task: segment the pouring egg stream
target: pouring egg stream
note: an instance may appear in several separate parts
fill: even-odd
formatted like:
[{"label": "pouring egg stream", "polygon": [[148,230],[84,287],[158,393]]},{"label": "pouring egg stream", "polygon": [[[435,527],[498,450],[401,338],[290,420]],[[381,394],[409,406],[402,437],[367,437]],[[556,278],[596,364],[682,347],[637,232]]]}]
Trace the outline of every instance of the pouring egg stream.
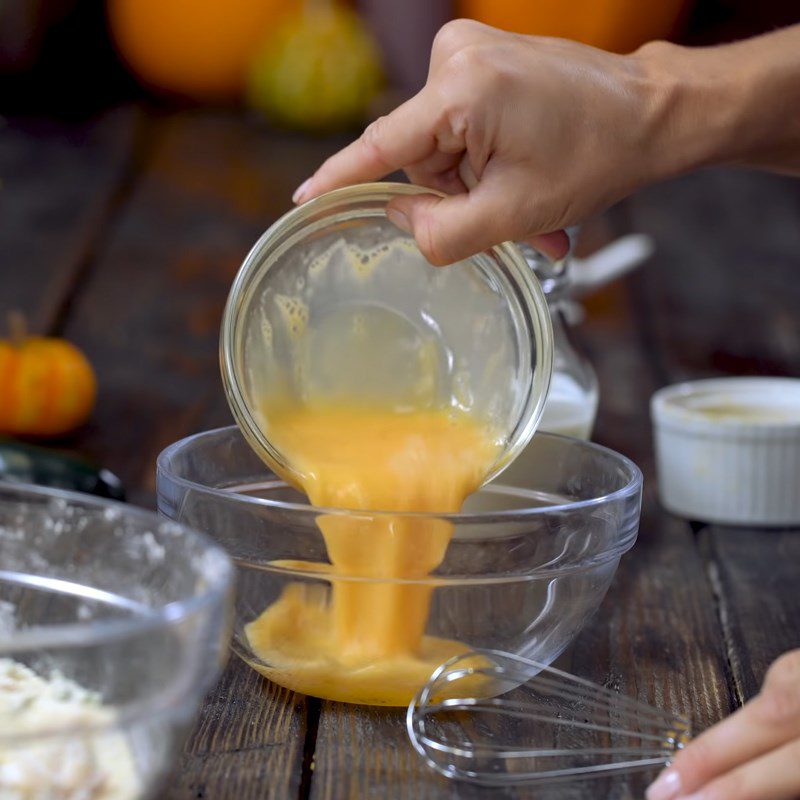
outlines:
[{"label": "pouring egg stream", "polygon": [[[275,293],[273,322],[259,329],[266,338],[258,364],[275,378],[258,408],[259,425],[292,467],[282,475],[304,492],[315,507],[371,512],[363,514],[320,514],[317,520],[331,564],[287,560],[274,565],[324,575],[330,589],[318,583],[291,582],[280,598],[245,628],[250,646],[261,662],[251,665],[278,684],[312,695],[353,703],[405,706],[439,663],[470,648],[461,642],[425,635],[433,588],[421,582],[442,563],[452,532],[452,523],[428,515],[458,512],[467,496],[484,482],[499,455],[503,440],[486,421],[440,395],[442,363],[436,356],[434,343],[389,309],[372,306],[335,311],[315,319],[301,298]],[[324,273],[333,258],[345,257],[354,274],[366,276],[407,242],[393,243],[369,254],[338,242],[314,262],[312,273]],[[291,376],[276,364],[274,354],[280,332],[293,351]],[[360,370],[382,377],[371,385],[360,378]],[[419,517],[390,512],[426,512]]]},{"label": "pouring egg stream", "polygon": [[[263,663],[252,666],[277,683],[310,695],[360,704],[405,706],[439,663],[469,649],[464,643],[425,635],[433,587],[419,583],[442,563],[452,532],[452,523],[429,516],[415,517],[391,512],[457,513],[466,497],[483,483],[499,453],[502,440],[474,415],[436,402],[437,364],[427,341],[407,334],[394,316],[381,313],[332,314],[309,328],[310,314],[302,302],[280,295],[275,300],[281,323],[306,352],[325,353],[320,369],[302,368],[309,361],[297,355],[295,381],[304,388],[291,399],[268,397],[261,403],[260,419],[272,442],[293,467],[285,477],[304,491],[314,507],[371,512],[363,514],[320,514],[317,520],[331,562],[281,561],[274,565],[325,575],[331,586],[296,582],[286,587],[279,599],[245,629],[252,649]],[[360,384],[353,373],[345,380],[313,380],[312,374],[333,372],[338,378],[354,367],[380,370],[380,361],[413,376],[407,391],[394,384],[386,393],[354,395],[342,387]],[[363,266],[360,256],[353,257],[354,264]]]},{"label": "pouring egg stream", "polygon": [[552,369],[552,331],[545,296],[520,252],[505,245],[446,268],[431,267],[412,239],[387,221],[384,208],[391,197],[422,190],[401,184],[371,184],[334,191],[288,213],[263,235],[246,259],[231,289],[221,335],[223,375],[232,410],[248,442],[284,480],[305,493],[314,508],[328,559],[270,561],[286,577],[280,596],[244,626],[250,665],[276,683],[311,695],[353,703],[406,706],[440,663],[471,648],[464,642],[434,636],[427,632],[436,581],[430,578],[445,560],[454,526],[445,516],[459,512],[466,498],[520,449],[541,414]]},{"label": "pouring egg stream", "polygon": [[[277,562],[281,566],[327,573],[331,582],[330,594],[318,585],[294,583],[285,588],[281,597],[245,629],[252,649],[265,664],[252,666],[277,683],[307,694],[348,702],[379,705],[406,705],[439,663],[470,648],[460,642],[425,635],[432,588],[413,581],[425,577],[441,563],[451,536],[451,523],[431,517],[321,514],[318,519],[331,563]],[[296,464],[303,489],[315,506],[398,512],[413,511],[451,513],[459,510],[465,498],[482,484],[496,458],[500,445],[489,428],[468,414],[446,408],[397,411],[387,407],[318,402],[299,407],[267,409],[272,441]]]}]

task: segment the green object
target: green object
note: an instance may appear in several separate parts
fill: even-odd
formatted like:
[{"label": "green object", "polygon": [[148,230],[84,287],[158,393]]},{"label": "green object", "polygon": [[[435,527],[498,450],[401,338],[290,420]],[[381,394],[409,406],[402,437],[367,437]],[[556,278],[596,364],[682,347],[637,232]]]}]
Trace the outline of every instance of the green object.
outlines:
[{"label": "green object", "polygon": [[0,480],[10,482],[32,484],[86,493],[117,500],[125,500],[124,489],[119,478],[108,470],[98,466],[89,460],[69,453],[7,439],[0,438]]},{"label": "green object", "polygon": [[350,9],[334,6],[312,7],[288,18],[277,30],[254,61],[249,74],[248,95],[250,104],[282,124],[308,130],[329,130],[345,127],[364,120],[370,102],[382,86],[383,76],[377,49],[372,38],[358,15]]}]

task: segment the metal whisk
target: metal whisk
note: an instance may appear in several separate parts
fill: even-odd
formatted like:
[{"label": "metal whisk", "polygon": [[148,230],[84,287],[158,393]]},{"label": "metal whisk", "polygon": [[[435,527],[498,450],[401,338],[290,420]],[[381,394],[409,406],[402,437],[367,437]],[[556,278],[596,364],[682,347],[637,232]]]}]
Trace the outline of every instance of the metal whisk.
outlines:
[{"label": "metal whisk", "polygon": [[431,767],[447,777],[493,786],[512,784],[545,784],[568,780],[610,776],[664,767],[691,738],[688,721],[577,677],[527,659],[498,651],[483,650],[450,659],[437,669],[409,706],[406,725],[413,745]]}]

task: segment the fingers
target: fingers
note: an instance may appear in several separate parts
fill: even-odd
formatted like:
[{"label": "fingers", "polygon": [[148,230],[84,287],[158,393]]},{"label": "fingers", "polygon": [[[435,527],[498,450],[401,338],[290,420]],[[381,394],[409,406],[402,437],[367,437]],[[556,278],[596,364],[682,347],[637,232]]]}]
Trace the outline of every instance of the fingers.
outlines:
[{"label": "fingers", "polygon": [[421,251],[432,264],[442,266],[464,259],[508,238],[503,223],[508,218],[496,196],[483,197],[481,192],[454,194],[443,198],[425,194],[400,197],[393,200],[387,208],[387,215],[392,222],[402,229],[413,234]]},{"label": "fingers", "polygon": [[[559,230],[554,232],[541,234],[527,239],[529,244],[555,261],[565,257],[569,251],[570,243],[569,238],[565,231]],[[457,172],[463,184],[471,190],[475,190],[479,183],[479,179],[476,175],[467,157],[462,157],[458,165]],[[499,241],[492,244],[500,244]]]},{"label": "fingers", "polygon": [[[771,668],[761,693],[731,716],[702,734],[677,756],[673,765],[666,770],[648,790],[646,800],[675,800],[686,797],[715,779],[758,759],[800,738],[800,651],[794,651],[781,657]],[[757,799],[762,800],[772,796],[765,794]],[[800,788],[795,786],[795,795]]]},{"label": "fingers", "polygon": [[431,173],[415,167],[407,167],[405,172],[411,182],[421,187],[438,190],[443,193],[451,195],[465,192],[466,190],[455,168],[441,172]]},{"label": "fingers", "polygon": [[[510,239],[518,237],[522,234],[513,227],[517,216],[511,213],[513,204],[507,194],[480,186],[471,192],[463,192],[442,198],[427,194],[398,197],[388,205],[387,214],[391,221],[405,231],[413,234],[421,251],[432,264],[440,266],[456,262]],[[568,237],[560,231],[531,239],[533,244],[555,258],[562,257],[568,248]]]},{"label": "fingers", "polygon": [[711,728],[695,740],[677,756],[674,762],[647,791],[647,800],[675,800],[694,791],[716,777],[771,750],[785,742],[790,734],[774,726],[765,725],[758,719],[757,706],[760,696],[722,722]]},{"label": "fingers", "polygon": [[313,176],[301,185],[293,197],[294,203],[301,203],[325,192],[348,185],[379,179],[390,172],[421,161],[433,154],[436,150],[435,123],[439,116],[434,109],[429,108],[428,97],[424,91],[400,106],[389,114],[374,121],[358,139],[325,161]]},{"label": "fingers", "polygon": [[697,792],[687,795],[681,795],[678,800],[796,800],[800,794],[800,738],[795,740],[767,754],[749,762],[706,784]]},{"label": "fingers", "polygon": [[436,152],[419,162],[406,166],[404,170],[410,181],[417,185],[438,190],[448,194],[453,194],[466,191],[466,187],[459,176],[457,166],[461,154]]},{"label": "fingers", "polygon": [[526,239],[533,247],[546,255],[553,260],[559,260],[565,257],[569,251],[570,241],[567,233],[563,230],[559,230],[554,232],[543,234]]},{"label": "fingers", "polygon": [[447,23],[440,28],[435,37],[432,45],[429,69],[429,76],[433,74],[446,63],[448,59],[471,44],[482,41],[489,37],[495,38],[499,31],[484,24],[470,19],[455,19]]},{"label": "fingers", "polygon": [[[521,238],[526,234],[513,226],[518,216],[512,213],[513,204],[507,195],[481,186],[470,192],[460,192],[443,198],[426,194],[399,197],[391,201],[387,209],[387,216],[399,228],[414,235],[418,246],[431,264],[441,266],[459,261],[510,239]],[[553,259],[563,258],[569,250],[569,238],[563,230],[528,238],[531,244]]]}]

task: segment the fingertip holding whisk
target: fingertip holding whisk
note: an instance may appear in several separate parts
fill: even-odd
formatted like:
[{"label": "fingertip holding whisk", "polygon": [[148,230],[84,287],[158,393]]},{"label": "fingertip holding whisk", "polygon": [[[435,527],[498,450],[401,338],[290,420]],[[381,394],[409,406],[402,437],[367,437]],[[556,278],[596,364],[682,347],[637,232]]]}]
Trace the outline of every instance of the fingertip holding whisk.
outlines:
[{"label": "fingertip holding whisk", "polygon": [[410,741],[429,766],[444,776],[487,786],[520,785],[543,785],[571,780],[615,776],[665,767],[690,739],[689,721],[562,671],[520,656],[489,650],[480,650],[454,657],[440,666],[410,704],[406,720]]}]

